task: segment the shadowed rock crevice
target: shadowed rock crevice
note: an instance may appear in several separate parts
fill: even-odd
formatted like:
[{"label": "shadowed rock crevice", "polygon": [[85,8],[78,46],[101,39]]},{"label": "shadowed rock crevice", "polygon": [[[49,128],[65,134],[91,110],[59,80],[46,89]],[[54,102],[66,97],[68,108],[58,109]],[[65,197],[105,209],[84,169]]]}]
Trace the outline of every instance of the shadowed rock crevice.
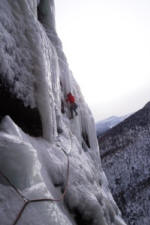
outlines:
[{"label": "shadowed rock crevice", "polygon": [[15,94],[11,91],[10,86],[11,85],[8,85],[6,80],[3,80],[1,74],[0,75],[0,118],[0,122],[4,116],[9,115],[18,126],[22,128],[24,132],[28,133],[33,136],[41,136],[42,134],[42,128],[40,116],[38,111],[37,108],[32,108],[28,106],[25,106],[22,100],[17,98]]},{"label": "shadowed rock crevice", "polygon": [[76,207],[77,208],[75,208],[71,210],[69,210],[71,214],[72,214],[77,225],[89,225],[93,224],[93,218],[89,218],[88,216],[86,217],[84,216],[80,209]]}]

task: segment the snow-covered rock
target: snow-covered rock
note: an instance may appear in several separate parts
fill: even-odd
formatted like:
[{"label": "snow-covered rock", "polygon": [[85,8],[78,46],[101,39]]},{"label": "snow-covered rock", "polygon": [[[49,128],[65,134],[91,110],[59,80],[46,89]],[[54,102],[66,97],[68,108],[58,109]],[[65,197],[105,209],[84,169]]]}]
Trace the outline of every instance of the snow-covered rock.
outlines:
[{"label": "snow-covered rock", "polygon": [[150,103],[147,103],[145,107],[132,115],[120,124],[110,130],[104,134],[104,136],[99,138],[99,142],[100,150],[102,161],[102,165],[107,176],[110,186],[111,190],[116,201],[123,214],[123,217],[128,225],[149,225],[150,221],[150,155]]},{"label": "snow-covered rock", "polygon": [[[86,225],[123,225],[125,224],[121,218],[121,214],[109,190],[107,180],[101,166],[98,145],[93,117],[68,66],[67,61],[63,52],[61,43],[55,30],[54,4],[53,0],[0,0],[0,38],[1,42],[0,49],[0,117],[1,121],[0,126],[0,224],[5,225],[15,225],[15,219],[25,203],[25,208],[16,225]],[[78,115],[71,120],[69,107],[66,101],[66,94],[71,91],[76,99],[78,106]],[[43,199],[54,199],[58,200],[67,189],[65,197],[61,202],[50,201],[30,202],[26,199],[32,200]],[[69,181],[66,187],[66,180],[69,172]]]}]

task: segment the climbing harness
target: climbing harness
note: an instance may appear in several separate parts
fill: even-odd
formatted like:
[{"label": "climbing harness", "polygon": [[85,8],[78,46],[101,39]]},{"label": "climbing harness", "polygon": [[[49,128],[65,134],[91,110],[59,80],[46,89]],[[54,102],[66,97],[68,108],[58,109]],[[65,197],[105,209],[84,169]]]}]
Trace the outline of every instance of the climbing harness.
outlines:
[{"label": "climbing harness", "polygon": [[69,180],[70,168],[70,162],[69,157],[72,146],[71,132],[70,134],[69,132],[70,136],[71,143],[70,147],[70,151],[67,153],[62,147],[62,149],[64,153],[67,157],[67,170],[65,186],[63,194],[57,199],[49,198],[33,199],[27,199],[15,185],[11,182],[7,176],[5,176],[0,170],[0,176],[2,176],[16,192],[21,198],[24,202],[23,206],[22,207],[17,215],[15,220],[12,224],[12,225],[16,225],[20,219],[25,209],[28,205],[32,203],[43,202],[59,202],[63,200],[67,191],[68,187]]}]

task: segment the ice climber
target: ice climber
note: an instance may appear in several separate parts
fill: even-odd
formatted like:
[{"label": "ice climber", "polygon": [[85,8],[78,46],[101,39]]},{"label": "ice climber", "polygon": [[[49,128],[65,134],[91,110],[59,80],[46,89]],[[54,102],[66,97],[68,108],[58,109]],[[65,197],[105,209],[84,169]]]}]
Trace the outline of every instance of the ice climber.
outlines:
[{"label": "ice climber", "polygon": [[78,106],[75,101],[75,98],[71,93],[70,91],[67,95],[67,97],[66,101],[69,102],[70,106],[70,109],[71,115],[70,119],[73,119],[73,111],[77,117],[78,114],[77,111],[76,111],[78,107]]}]

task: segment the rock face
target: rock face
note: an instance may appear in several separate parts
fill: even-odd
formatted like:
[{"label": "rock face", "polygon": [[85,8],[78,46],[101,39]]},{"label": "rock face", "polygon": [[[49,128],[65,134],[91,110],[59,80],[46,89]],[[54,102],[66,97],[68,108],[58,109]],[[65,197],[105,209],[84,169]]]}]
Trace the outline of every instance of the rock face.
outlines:
[{"label": "rock face", "polygon": [[[0,7],[0,110],[0,218],[0,224],[5,225],[15,224],[29,225],[125,225],[120,212],[110,193],[106,177],[102,169],[101,164],[98,145],[93,117],[68,66],[67,61],[63,52],[61,43],[55,30],[54,4],[54,0],[0,0]],[[66,94],[71,91],[76,99],[78,106],[78,115],[70,120],[70,110],[69,105],[66,101]],[[23,210],[20,217],[18,218],[19,213],[24,205],[26,210]]]},{"label": "rock face", "polygon": [[108,131],[104,136],[99,138],[99,142],[100,150],[102,161],[102,165],[109,181],[110,187],[112,191],[114,197],[118,205],[122,212],[124,218],[128,225],[134,225],[142,225],[140,224],[148,225],[150,220],[150,154],[150,102],[145,107],[134,114],[128,118],[120,124]]}]

